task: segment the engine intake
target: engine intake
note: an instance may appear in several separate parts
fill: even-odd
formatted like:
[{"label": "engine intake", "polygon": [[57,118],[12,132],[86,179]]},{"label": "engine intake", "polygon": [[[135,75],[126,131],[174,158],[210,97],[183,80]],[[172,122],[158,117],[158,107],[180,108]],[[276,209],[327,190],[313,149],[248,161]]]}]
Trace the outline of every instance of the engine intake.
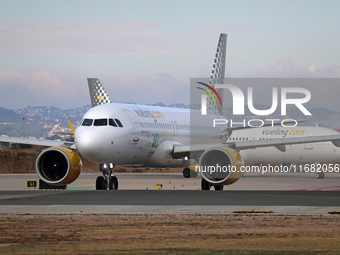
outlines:
[{"label": "engine intake", "polygon": [[238,152],[230,148],[222,147],[212,147],[214,148],[207,149],[201,156],[199,160],[199,169],[201,174],[204,179],[210,183],[214,184],[223,185],[227,185],[231,184],[235,182],[242,176],[242,172],[240,171],[240,167],[244,165],[244,164],[240,155]]},{"label": "engine intake", "polygon": [[49,184],[54,185],[66,185],[71,183],[79,177],[81,171],[82,163],[78,155],[72,150],[65,148],[52,147],[47,149],[40,153],[36,161],[36,169],[37,173],[42,180]]}]

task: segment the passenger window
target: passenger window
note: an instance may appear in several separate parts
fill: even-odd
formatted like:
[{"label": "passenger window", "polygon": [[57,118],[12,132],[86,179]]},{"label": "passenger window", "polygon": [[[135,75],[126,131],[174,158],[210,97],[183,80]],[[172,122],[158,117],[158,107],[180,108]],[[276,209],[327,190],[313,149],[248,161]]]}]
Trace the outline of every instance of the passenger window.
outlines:
[{"label": "passenger window", "polygon": [[107,119],[95,119],[94,124],[94,126],[107,126]]},{"label": "passenger window", "polygon": [[91,126],[93,122],[93,119],[84,119],[83,124],[82,122],[82,126]]},{"label": "passenger window", "polygon": [[112,126],[117,127],[117,125],[115,121],[113,119],[109,119],[109,125]]},{"label": "passenger window", "polygon": [[115,121],[118,125],[119,127],[123,127],[122,123],[117,119],[115,119]]}]

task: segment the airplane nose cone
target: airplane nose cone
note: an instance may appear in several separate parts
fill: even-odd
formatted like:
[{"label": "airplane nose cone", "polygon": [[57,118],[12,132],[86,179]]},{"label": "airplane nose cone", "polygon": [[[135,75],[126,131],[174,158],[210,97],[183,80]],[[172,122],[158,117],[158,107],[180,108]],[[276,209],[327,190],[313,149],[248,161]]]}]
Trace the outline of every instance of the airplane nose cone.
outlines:
[{"label": "airplane nose cone", "polygon": [[102,137],[100,133],[96,131],[92,130],[88,129],[90,130],[77,130],[75,136],[76,146],[81,155],[82,155],[88,160],[93,162],[97,162],[99,159],[102,149],[102,143],[101,139]]}]

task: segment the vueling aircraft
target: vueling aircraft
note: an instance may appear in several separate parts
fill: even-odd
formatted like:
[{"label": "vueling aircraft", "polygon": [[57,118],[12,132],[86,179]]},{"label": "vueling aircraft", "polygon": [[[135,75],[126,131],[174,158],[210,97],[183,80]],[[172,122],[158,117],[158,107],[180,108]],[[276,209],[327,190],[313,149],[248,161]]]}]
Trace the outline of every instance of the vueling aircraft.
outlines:
[{"label": "vueling aircraft", "polygon": [[[333,163],[338,162],[340,154],[340,135],[332,129],[316,127],[290,127],[232,128],[226,124],[213,127],[211,124],[214,119],[226,119],[222,114],[222,107],[210,107],[203,121],[199,118],[195,123],[194,118],[201,113],[196,113],[192,110],[150,106],[113,103],[99,80],[95,78],[88,78],[91,101],[93,106],[83,117],[79,125],[75,130],[71,127],[75,138],[74,142],[8,137],[0,137],[0,143],[14,143],[36,145],[48,147],[40,153],[36,161],[36,172],[42,180],[51,185],[63,185],[72,183],[80,175],[82,163],[78,155],[80,154],[91,162],[98,163],[103,175],[96,178],[96,190],[108,189],[113,190],[118,189],[118,179],[113,174],[117,165],[129,167],[162,168],[184,168],[184,175],[188,176],[194,170],[199,170],[203,178],[201,184],[202,190],[208,190],[213,187],[217,190],[222,190],[224,186],[235,182],[243,175],[242,166],[274,162],[293,163]],[[210,85],[202,83],[205,90],[214,90],[214,84],[223,83],[224,78],[227,35],[221,33],[210,78]],[[220,96],[223,91],[217,91]]]}]

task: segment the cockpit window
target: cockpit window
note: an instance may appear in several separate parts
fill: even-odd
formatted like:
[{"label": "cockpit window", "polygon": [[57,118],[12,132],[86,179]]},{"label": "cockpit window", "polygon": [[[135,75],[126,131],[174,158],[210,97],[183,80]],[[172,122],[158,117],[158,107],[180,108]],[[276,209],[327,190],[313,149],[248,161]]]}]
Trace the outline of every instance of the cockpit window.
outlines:
[{"label": "cockpit window", "polygon": [[82,126],[91,126],[93,122],[93,119],[84,119],[83,124],[82,122]]},{"label": "cockpit window", "polygon": [[95,119],[94,124],[94,126],[107,126],[107,119]]},{"label": "cockpit window", "polygon": [[112,126],[117,127],[117,123],[112,119],[109,119],[109,125]]},{"label": "cockpit window", "polygon": [[121,124],[120,120],[116,119],[109,119],[109,124],[110,126],[119,127],[123,127],[122,122]]},{"label": "cockpit window", "polygon": [[119,127],[123,127],[122,123],[119,121],[121,120],[115,119],[115,121],[118,125]]}]

